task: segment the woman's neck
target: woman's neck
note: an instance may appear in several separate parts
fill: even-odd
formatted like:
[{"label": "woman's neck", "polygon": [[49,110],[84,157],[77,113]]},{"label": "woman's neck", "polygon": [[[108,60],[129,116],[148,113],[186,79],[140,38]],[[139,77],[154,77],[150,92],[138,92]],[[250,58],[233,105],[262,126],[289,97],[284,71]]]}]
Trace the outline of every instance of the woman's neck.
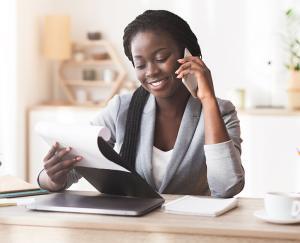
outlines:
[{"label": "woman's neck", "polygon": [[183,89],[184,90],[181,90],[171,97],[165,98],[156,98],[156,110],[157,114],[164,116],[172,117],[174,118],[183,115],[186,105],[190,96],[190,94],[187,90]]}]

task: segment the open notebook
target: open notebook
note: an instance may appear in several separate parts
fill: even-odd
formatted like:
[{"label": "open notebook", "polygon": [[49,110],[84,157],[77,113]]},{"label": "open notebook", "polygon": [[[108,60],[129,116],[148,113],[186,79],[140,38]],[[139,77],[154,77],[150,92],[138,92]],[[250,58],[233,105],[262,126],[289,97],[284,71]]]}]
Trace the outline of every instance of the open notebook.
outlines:
[{"label": "open notebook", "polygon": [[238,206],[238,202],[237,198],[231,198],[225,199],[208,197],[192,196],[185,196],[178,199],[172,201],[163,205],[164,210],[169,213],[186,214],[192,215],[209,216],[218,216]]}]

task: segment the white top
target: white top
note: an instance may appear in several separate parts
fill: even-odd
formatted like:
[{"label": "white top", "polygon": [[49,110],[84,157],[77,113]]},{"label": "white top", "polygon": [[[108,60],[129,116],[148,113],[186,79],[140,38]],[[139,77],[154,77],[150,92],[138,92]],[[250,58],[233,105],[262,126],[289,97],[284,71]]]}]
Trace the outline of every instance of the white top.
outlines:
[{"label": "white top", "polygon": [[155,184],[157,189],[159,189],[161,185],[166,172],[167,167],[171,159],[171,154],[172,156],[173,149],[168,151],[163,151],[153,146],[152,159],[152,172]]}]

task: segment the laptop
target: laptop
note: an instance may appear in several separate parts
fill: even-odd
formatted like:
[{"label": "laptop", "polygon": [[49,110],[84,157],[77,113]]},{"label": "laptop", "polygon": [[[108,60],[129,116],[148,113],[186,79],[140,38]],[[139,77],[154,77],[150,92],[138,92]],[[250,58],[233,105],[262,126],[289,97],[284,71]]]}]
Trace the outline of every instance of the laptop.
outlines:
[{"label": "laptop", "polygon": [[120,165],[127,169],[126,171],[92,168],[90,167],[76,166],[75,170],[80,174],[94,187],[99,191],[97,192],[75,191],[68,191],[40,196],[36,198],[35,203],[26,206],[28,208],[34,210],[83,213],[117,215],[130,216],[140,216],[150,212],[155,209],[160,207],[164,203],[164,199],[135,171],[131,169],[123,161],[119,154],[114,151],[109,144],[99,137],[98,140],[98,147],[102,154],[111,161]]}]

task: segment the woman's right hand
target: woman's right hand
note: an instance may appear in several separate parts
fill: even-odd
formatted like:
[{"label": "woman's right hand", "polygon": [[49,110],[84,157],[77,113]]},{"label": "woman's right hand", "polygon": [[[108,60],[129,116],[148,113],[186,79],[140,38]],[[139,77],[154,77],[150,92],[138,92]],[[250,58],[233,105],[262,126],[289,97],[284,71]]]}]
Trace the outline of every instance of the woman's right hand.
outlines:
[{"label": "woman's right hand", "polygon": [[67,175],[74,167],[75,163],[79,162],[82,158],[81,156],[77,156],[73,158],[69,159],[65,158],[67,154],[71,151],[71,147],[63,148],[60,147],[58,142],[56,142],[51,148],[43,160],[44,164],[44,169],[49,179],[47,184],[48,189],[53,190],[51,191],[56,191],[60,190],[64,188],[67,182]]}]

